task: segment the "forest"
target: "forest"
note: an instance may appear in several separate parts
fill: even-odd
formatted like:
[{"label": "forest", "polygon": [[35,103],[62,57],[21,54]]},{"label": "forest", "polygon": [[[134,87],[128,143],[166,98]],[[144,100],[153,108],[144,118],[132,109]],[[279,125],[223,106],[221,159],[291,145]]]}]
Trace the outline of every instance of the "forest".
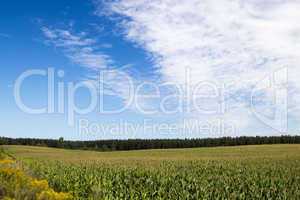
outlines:
[{"label": "forest", "polygon": [[22,138],[14,138],[0,137],[0,145],[17,145],[38,146],[60,148],[68,149],[85,150],[108,151],[121,151],[134,150],[157,149],[187,148],[207,147],[230,146],[248,145],[271,144],[300,144],[300,136],[281,135],[283,136],[259,136],[251,137],[247,136],[239,137],[206,138],[184,139],[139,139],[117,140],[106,140],[84,141],[67,141],[62,137],[58,139],[44,139]]}]

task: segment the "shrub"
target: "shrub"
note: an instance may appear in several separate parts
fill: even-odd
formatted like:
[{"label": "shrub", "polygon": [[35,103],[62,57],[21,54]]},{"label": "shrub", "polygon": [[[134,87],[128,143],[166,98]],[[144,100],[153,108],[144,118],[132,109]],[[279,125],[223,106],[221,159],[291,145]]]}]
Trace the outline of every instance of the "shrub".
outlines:
[{"label": "shrub", "polygon": [[38,180],[30,177],[25,174],[24,171],[20,170],[16,162],[8,158],[4,155],[0,153],[2,158],[0,161],[0,199],[9,200],[9,199],[20,200],[25,200],[23,199],[32,200],[68,200],[73,199],[71,195],[67,193],[58,193],[49,187],[47,180]]}]

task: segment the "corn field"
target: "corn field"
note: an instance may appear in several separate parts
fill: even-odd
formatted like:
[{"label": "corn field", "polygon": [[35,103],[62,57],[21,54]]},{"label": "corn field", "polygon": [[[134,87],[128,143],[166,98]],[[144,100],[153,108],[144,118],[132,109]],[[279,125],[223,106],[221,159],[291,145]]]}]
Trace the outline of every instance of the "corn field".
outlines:
[{"label": "corn field", "polygon": [[[30,176],[42,180],[47,180],[50,187],[58,192],[71,194],[74,199],[138,199],[215,199],[300,199],[300,163],[299,146],[271,146],[264,147],[264,152],[259,152],[261,147],[246,147],[225,149],[181,150],[194,156],[192,160],[173,159],[172,157],[167,158],[155,152],[133,152],[128,154],[125,160],[131,160],[130,154],[134,154],[134,159],[138,159],[137,154],[146,155],[138,160],[125,163],[105,160],[98,160],[104,153],[95,154],[95,159],[82,157],[79,151],[73,152],[65,152],[66,159],[55,159],[51,152],[55,152],[59,158],[57,150],[47,149],[28,149],[22,148],[18,150],[12,148],[8,150],[20,160],[23,171]],[[207,151],[211,157],[203,159],[195,160],[199,152]],[[73,158],[68,161],[71,156],[76,156],[80,158],[75,163]],[[122,153],[116,152],[112,154],[104,154],[108,157]],[[150,160],[149,154],[155,155],[156,159]],[[218,158],[213,152],[218,152]],[[90,152],[81,152],[85,154]],[[220,154],[223,150],[224,154]]]},{"label": "corn field", "polygon": [[278,162],[265,161],[257,162],[245,162],[215,161],[180,163],[165,162],[156,168],[146,169],[142,167],[129,167],[105,166],[100,163],[71,165],[60,162],[37,162],[31,161],[27,165],[32,171],[34,176],[49,180],[50,186],[59,191],[66,192],[70,192],[78,199],[300,199],[300,161]]}]

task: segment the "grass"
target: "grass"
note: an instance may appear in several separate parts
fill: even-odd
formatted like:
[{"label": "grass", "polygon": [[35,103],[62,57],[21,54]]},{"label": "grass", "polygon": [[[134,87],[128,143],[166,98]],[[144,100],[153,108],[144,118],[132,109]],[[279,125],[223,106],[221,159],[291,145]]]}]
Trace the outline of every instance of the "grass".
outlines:
[{"label": "grass", "polygon": [[300,145],[260,145],[252,146],[183,149],[159,150],[147,150],[123,152],[99,152],[57,149],[41,147],[19,146],[4,146],[5,151],[23,163],[26,171],[36,178],[48,180],[50,186],[59,192],[69,192],[77,199],[300,199]]}]

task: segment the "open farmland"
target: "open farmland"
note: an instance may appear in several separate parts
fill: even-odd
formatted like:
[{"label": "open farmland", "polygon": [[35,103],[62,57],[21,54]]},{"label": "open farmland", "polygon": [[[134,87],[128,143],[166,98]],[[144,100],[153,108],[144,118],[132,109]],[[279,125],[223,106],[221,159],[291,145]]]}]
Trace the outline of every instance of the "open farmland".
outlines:
[{"label": "open farmland", "polygon": [[175,149],[153,150],[125,151],[105,152],[70,150],[43,147],[21,146],[4,146],[5,150],[12,155],[19,159],[26,160],[34,159],[35,160],[60,161],[76,163],[85,162],[98,162],[108,164],[122,163],[122,165],[145,164],[159,164],[163,161],[182,161],[225,160],[248,161],[246,160],[260,161],[264,159],[272,160],[274,161],[300,159],[300,145],[296,144],[291,145],[285,144],[280,145],[259,145],[247,146],[227,147],[205,148]]},{"label": "open farmland", "polygon": [[119,152],[101,152],[55,149],[51,148],[22,146],[4,146],[5,151],[21,162],[25,171],[33,177],[48,180],[50,186],[58,192],[69,192],[77,199],[300,199],[300,145],[262,145],[257,146],[222,147],[214,148],[179,149],[165,150],[150,150]]}]

